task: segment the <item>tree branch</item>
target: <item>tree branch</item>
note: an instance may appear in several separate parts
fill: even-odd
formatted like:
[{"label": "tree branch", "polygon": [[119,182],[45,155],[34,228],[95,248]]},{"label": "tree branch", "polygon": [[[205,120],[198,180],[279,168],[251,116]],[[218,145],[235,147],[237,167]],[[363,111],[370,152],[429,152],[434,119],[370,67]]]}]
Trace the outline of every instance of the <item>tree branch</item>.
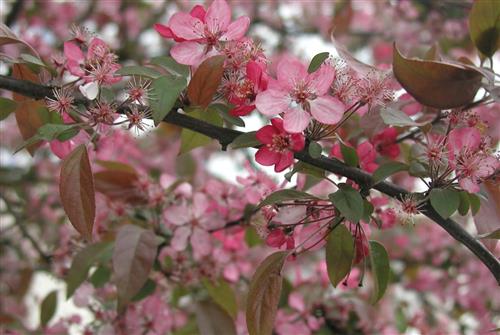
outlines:
[{"label": "tree branch", "polygon": [[[374,184],[373,180],[371,175],[357,168],[351,167],[335,159],[331,159],[324,156],[317,158],[312,158],[308,153],[306,149],[295,154],[295,158],[301,161],[325,170],[345,177],[354,181],[364,187],[373,188],[393,198],[400,200],[402,196],[408,194],[408,191],[393,184],[385,181]],[[455,239],[464,245],[471,251],[486,265],[500,286],[500,262],[486,247],[467,232],[464,228],[454,221],[450,219],[443,219],[439,215],[432,207],[428,201],[422,207],[420,212],[435,222],[445,230]],[[235,138],[243,133],[239,131],[213,125],[181,113],[173,109],[162,121],[195,131],[214,139],[218,140],[224,150]],[[53,97],[52,88],[26,81],[14,79],[4,76],[0,76],[0,88],[2,88],[34,98],[39,99],[45,97]]]}]

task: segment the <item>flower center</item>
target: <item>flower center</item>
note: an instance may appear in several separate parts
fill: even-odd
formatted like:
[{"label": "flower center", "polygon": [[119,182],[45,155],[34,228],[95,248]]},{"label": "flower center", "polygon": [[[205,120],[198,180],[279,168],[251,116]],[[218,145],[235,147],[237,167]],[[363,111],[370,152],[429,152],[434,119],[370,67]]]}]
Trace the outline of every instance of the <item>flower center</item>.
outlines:
[{"label": "flower center", "polygon": [[270,149],[271,150],[275,152],[282,153],[286,152],[290,149],[292,140],[290,135],[284,135],[275,134],[272,138],[272,143],[267,145]]}]

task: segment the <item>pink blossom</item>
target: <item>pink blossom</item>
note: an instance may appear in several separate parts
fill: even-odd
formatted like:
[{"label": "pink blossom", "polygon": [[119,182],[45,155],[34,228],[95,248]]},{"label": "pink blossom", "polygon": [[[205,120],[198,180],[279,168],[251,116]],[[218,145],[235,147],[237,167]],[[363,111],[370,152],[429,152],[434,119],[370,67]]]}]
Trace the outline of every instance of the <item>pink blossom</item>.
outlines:
[{"label": "pink blossom", "polygon": [[392,127],[388,127],[381,132],[375,135],[370,141],[373,145],[375,147],[376,151],[383,155],[393,159],[397,158],[400,154],[400,150],[399,146],[396,142],[397,136],[398,134],[396,129]]},{"label": "pink blossom", "polygon": [[258,93],[267,89],[268,79],[260,64],[254,61],[249,61],[246,66],[246,78],[237,82],[235,90],[230,93],[229,101],[237,106],[230,111],[230,113],[235,116],[242,116],[247,115],[255,109],[255,99]]},{"label": "pink blossom", "polygon": [[240,17],[231,23],[231,9],[225,0],[214,0],[205,13],[203,9],[197,6],[189,13],[177,13],[173,15],[169,21],[168,27],[160,25],[155,26],[156,30],[166,38],[172,38],[180,43],[173,46],[170,52],[173,58],[179,63],[189,65],[197,65],[208,56],[218,52],[221,43],[228,41],[237,40],[243,37],[249,26],[250,21],[248,17],[244,16]]},{"label": "pink blossom", "polygon": [[255,158],[257,162],[263,165],[268,166],[275,165],[275,172],[280,172],[292,165],[294,160],[293,153],[302,150],[305,144],[305,137],[301,134],[291,134],[285,131],[283,125],[283,120],[276,118],[271,120],[271,125],[267,125],[263,127],[257,132],[256,136],[259,141],[264,144],[256,153]]},{"label": "pink blossom", "polygon": [[256,100],[257,109],[264,115],[271,116],[283,113],[285,131],[292,133],[300,133],[307,127],[312,117],[319,122],[326,124],[335,124],[342,118],[345,108],[344,104],[338,99],[327,94],[335,75],[334,70],[330,65],[324,64],[316,72],[309,74],[304,64],[298,60],[290,58],[291,59],[284,59],[278,64],[277,73],[277,81],[273,82],[267,90],[258,94]]}]

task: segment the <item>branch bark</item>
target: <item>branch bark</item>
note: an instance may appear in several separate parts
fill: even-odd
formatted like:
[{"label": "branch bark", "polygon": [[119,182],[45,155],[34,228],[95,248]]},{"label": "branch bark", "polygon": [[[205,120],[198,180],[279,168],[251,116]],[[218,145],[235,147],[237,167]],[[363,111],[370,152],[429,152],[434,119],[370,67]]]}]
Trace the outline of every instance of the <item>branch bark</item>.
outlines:
[{"label": "branch bark", "polygon": [[[296,159],[314,166],[350,179],[362,186],[375,189],[393,198],[400,200],[402,196],[408,194],[408,191],[396,185],[385,181],[374,184],[373,180],[371,175],[357,168],[351,167],[338,160],[325,157],[313,158],[309,155],[306,149],[295,154]],[[421,213],[435,222],[445,230],[455,239],[466,247],[478,257],[494,276],[500,286],[500,262],[485,246],[472,236],[461,226],[453,220],[441,218],[438,213],[434,210],[428,201],[421,207]],[[181,113],[173,109],[162,121],[195,131],[214,139],[218,140],[224,150],[237,136],[244,134],[239,131],[216,126],[210,124]],[[19,80],[4,76],[0,76],[0,88],[6,89],[30,97],[37,99],[53,96],[52,87],[45,86],[26,81]]]}]

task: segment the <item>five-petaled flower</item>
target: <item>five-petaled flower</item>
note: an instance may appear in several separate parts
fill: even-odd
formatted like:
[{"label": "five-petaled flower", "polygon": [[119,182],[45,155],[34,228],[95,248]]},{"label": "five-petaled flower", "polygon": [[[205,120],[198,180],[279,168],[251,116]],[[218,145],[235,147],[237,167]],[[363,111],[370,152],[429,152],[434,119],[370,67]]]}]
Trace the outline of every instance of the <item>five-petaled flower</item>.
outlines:
[{"label": "five-petaled flower", "polygon": [[270,81],[268,90],[258,94],[256,100],[257,109],[264,115],[271,116],[283,113],[284,123],[284,129],[289,132],[294,133],[300,133],[307,127],[312,117],[319,122],[326,124],[334,124],[341,120],[345,109],[344,104],[338,99],[327,94],[330,87],[335,76],[335,72],[332,66],[328,64],[324,64],[316,71],[309,74],[304,64],[298,60],[293,58],[284,59],[278,64],[277,71],[277,81]]},{"label": "five-petaled flower", "polygon": [[277,118],[271,119],[271,125],[266,125],[256,132],[256,136],[259,141],[264,144],[256,153],[255,158],[258,163],[267,166],[275,166],[275,171],[280,172],[293,164],[294,157],[293,153],[302,150],[305,144],[305,139],[303,135],[296,133],[292,134],[285,131],[283,127],[283,120]]}]

